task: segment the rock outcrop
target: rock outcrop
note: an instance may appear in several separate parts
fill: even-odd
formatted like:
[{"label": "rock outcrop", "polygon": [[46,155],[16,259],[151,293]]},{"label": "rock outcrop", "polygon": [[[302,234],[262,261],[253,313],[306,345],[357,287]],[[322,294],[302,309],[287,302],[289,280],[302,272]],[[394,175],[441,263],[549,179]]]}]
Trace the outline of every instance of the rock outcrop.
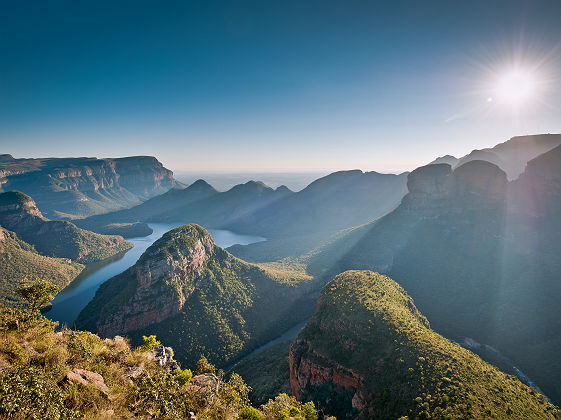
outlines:
[{"label": "rock outcrop", "polygon": [[293,395],[303,400],[315,400],[324,411],[340,418],[446,418],[488,418],[491,412],[495,417],[527,418],[555,418],[554,409],[545,398],[513,377],[503,373],[467,350],[432,331],[427,320],[417,309],[412,300],[400,286],[389,278],[369,271],[348,271],[339,275],[323,288],[317,311],[290,348],[290,378]]},{"label": "rock outcrop", "polygon": [[486,161],[478,160],[472,160],[453,170],[449,164],[432,164],[418,168],[409,174],[407,186],[409,191],[402,201],[402,208],[425,215],[436,215],[448,211],[459,211],[471,209],[482,209],[482,207],[495,207],[504,205],[507,193],[508,183],[506,175],[499,167]]},{"label": "rock outcrop", "polygon": [[124,240],[121,236],[111,235],[101,235],[78,228],[73,224],[67,221],[52,221],[45,218],[37,207],[33,199],[25,194],[15,191],[0,193],[0,225],[16,233],[21,239],[34,246],[39,253],[52,257],[66,258],[83,263],[88,263],[98,261],[129,249],[132,245]]},{"label": "rock outcrop", "polygon": [[162,194],[177,185],[172,173],[153,157],[140,156],[115,159],[80,158],[14,159],[5,158],[0,160],[0,191],[18,190],[32,196],[43,213],[52,218],[64,218],[97,214],[133,206],[156,195]]},{"label": "rock outcrop", "polygon": [[507,174],[509,180],[516,180],[518,176],[524,172],[527,162],[561,145],[561,134],[542,134],[538,135],[518,136],[510,139],[493,147],[479,150],[474,150],[467,155],[459,159],[448,155],[435,159],[431,164],[437,164],[446,163],[451,165],[454,169],[468,162],[475,160],[482,160],[492,163],[497,166]]},{"label": "rock outcrop", "polygon": [[308,306],[302,305],[298,300],[306,298],[310,288],[307,276],[299,278],[292,273],[280,271],[271,272],[237,259],[216,245],[207,231],[198,225],[190,224],[169,231],[144,252],[136,264],[121,274],[109,280],[99,288],[94,298],[80,314],[76,322],[82,328],[97,332],[104,337],[125,334],[137,341],[144,335],[154,334],[173,347],[180,363],[194,364],[203,353],[217,363],[231,361],[278,332],[285,325],[292,326],[309,313]]}]

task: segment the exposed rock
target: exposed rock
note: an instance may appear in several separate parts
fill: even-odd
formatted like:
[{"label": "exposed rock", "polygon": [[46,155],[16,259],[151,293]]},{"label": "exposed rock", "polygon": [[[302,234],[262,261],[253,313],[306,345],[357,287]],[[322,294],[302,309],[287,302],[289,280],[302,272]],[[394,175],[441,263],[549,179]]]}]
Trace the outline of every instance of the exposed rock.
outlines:
[{"label": "exposed rock", "polygon": [[424,217],[438,215],[450,211],[459,211],[474,208],[480,209],[484,207],[502,205],[506,198],[508,183],[505,173],[497,166],[488,162],[474,159],[452,171],[449,164],[432,164],[418,168],[409,174],[407,184],[409,192],[402,200],[402,208],[409,211],[415,212]]},{"label": "exposed rock", "polygon": [[155,347],[148,353],[149,357],[153,358],[156,363],[161,367],[166,369],[169,373],[179,369],[179,364],[173,358],[174,353],[171,347],[165,347],[160,345]]},{"label": "exposed rock", "polygon": [[91,386],[97,389],[102,393],[107,396],[109,391],[106,385],[105,385],[103,377],[99,374],[95,372],[90,371],[83,369],[75,368],[69,372],[61,379],[60,383],[75,384],[79,384],[83,386]]},{"label": "exposed rock", "polygon": [[190,383],[201,388],[215,388],[218,386],[219,380],[217,376],[213,374],[209,373],[197,375],[191,378]]},{"label": "exposed rock", "polygon": [[3,191],[16,190],[22,191],[32,196],[42,211],[50,217],[63,214],[84,216],[128,207],[165,192],[177,185],[172,173],[153,157],[141,156],[115,159],[71,158],[11,159],[4,154],[0,161],[0,186]]},{"label": "exposed rock", "polygon": [[[139,329],[162,321],[180,312],[187,298],[194,290],[197,279],[197,272],[208,259],[213,255],[215,245],[210,235],[201,228],[190,225],[167,232],[160,240],[156,241],[126,273],[137,285],[134,293],[126,304],[111,313],[104,322],[99,324],[98,331],[100,335],[107,337],[126,332]],[[185,234],[193,239],[184,243],[179,239]],[[174,244],[171,251],[161,251],[170,243]]]}]

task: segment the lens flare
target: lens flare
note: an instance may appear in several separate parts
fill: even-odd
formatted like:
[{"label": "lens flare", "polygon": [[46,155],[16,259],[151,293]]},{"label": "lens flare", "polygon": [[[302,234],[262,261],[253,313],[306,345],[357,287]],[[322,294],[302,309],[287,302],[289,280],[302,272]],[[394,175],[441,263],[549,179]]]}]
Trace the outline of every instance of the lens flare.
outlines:
[{"label": "lens flare", "polygon": [[493,99],[502,104],[517,108],[527,105],[535,96],[537,88],[537,82],[535,76],[530,72],[516,69],[508,72],[502,75],[497,82],[496,90]]}]

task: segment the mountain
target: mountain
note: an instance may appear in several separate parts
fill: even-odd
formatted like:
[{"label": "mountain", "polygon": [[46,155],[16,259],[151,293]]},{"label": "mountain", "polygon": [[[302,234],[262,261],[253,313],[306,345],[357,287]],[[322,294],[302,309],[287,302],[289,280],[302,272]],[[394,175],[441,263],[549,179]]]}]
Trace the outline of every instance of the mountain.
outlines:
[{"label": "mountain", "polygon": [[141,156],[112,159],[82,158],[61,158],[15,159],[8,155],[2,155],[0,162],[0,191],[18,190],[32,196],[43,213],[49,218],[73,218],[108,212],[136,205],[154,196],[161,194],[178,185],[173,178],[173,173],[167,169],[153,157]]},{"label": "mountain", "polygon": [[68,221],[51,221],[45,218],[37,207],[32,198],[20,192],[13,191],[0,194],[0,225],[14,232],[24,241],[34,246],[39,253],[52,257],[66,258],[83,263],[89,263],[102,260],[132,247],[132,245],[119,236],[106,236],[80,229]]},{"label": "mountain", "polygon": [[259,182],[253,181],[238,185],[225,192],[218,192],[203,180],[199,180],[184,190],[173,190],[130,209],[88,218],[79,222],[81,226],[99,231],[108,223],[163,221],[196,222],[212,228],[223,228],[239,232],[275,238],[298,236],[336,231],[368,222],[390,211],[398,205],[406,190],[407,174],[395,175],[355,170],[337,172],[316,180],[297,194],[282,185],[274,190]]},{"label": "mountain", "polygon": [[147,249],[134,266],[100,286],[94,298],[79,315],[76,324],[79,328],[97,332],[106,338],[125,333],[136,342],[144,335],[154,334],[174,346],[179,361],[193,363],[203,354],[221,366],[232,362],[310,315],[313,298],[308,296],[311,286],[311,278],[303,274],[283,271],[279,269],[264,269],[237,259],[216,245],[207,231],[198,225],[190,224],[171,230]]},{"label": "mountain", "polygon": [[324,287],[315,314],[301,332],[290,350],[290,377],[293,394],[304,400],[315,400],[324,410],[341,418],[477,418],[513,418],[554,419],[561,415],[558,409],[549,403],[546,398],[514,377],[503,373],[474,354],[431,330],[429,322],[418,310],[412,300],[399,285],[388,277],[368,271],[348,271],[339,275]]},{"label": "mountain", "polygon": [[388,274],[407,290],[437,331],[458,342],[477,342],[476,348],[490,347],[495,356],[508,359],[513,372],[522,371],[555,402],[561,401],[561,367],[557,356],[561,351],[561,315],[557,302],[561,299],[560,224],[561,195],[561,146],[529,161],[524,173],[515,181],[508,182],[505,173],[489,162],[470,161],[452,171],[448,164],[432,165],[419,168],[409,175],[408,184],[409,191],[396,210],[370,224],[351,230],[312,257],[307,268],[311,274],[328,278],[350,269],[366,269]]},{"label": "mountain", "polygon": [[252,214],[256,209],[264,207],[293,193],[285,187],[280,187],[274,190],[260,182],[252,181],[238,185],[225,192],[219,192],[203,180],[199,180],[184,189],[174,189],[129,209],[93,217],[80,221],[81,226],[88,227],[98,231],[108,224],[117,222],[194,222],[217,228],[226,228],[235,220],[248,214]]},{"label": "mountain", "polygon": [[527,162],[540,155],[560,145],[561,145],[561,134],[542,134],[538,135],[518,136],[510,139],[491,148],[487,148],[479,150],[474,150],[467,155],[459,159],[449,155],[438,158],[429,164],[434,164],[445,163],[450,164],[453,168],[458,167],[472,160],[484,160],[494,164],[505,171],[509,180],[516,179],[524,170]]},{"label": "mountain", "polygon": [[15,233],[7,230],[0,226],[0,304],[6,304],[12,306],[18,306],[22,303],[20,298],[16,295],[15,290],[21,285],[21,281],[25,278],[31,280],[35,277],[49,280],[61,289],[67,285],[83,270],[84,266],[65,258],[53,258],[41,255],[30,245],[21,240]]},{"label": "mountain", "polygon": [[299,192],[289,195],[283,199],[257,209],[229,225],[232,230],[241,231],[269,237],[290,236],[344,229],[368,222],[390,211],[398,205],[406,190],[407,174],[382,174],[375,172],[363,172],[358,170],[336,172],[316,180]]}]

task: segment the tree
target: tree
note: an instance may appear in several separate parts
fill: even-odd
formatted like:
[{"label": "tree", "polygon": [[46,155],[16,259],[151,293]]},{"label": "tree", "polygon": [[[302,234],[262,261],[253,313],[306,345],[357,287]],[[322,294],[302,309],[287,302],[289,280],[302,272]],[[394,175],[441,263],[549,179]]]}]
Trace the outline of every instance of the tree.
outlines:
[{"label": "tree", "polygon": [[59,288],[52,283],[46,280],[37,279],[30,284],[26,277],[23,281],[29,284],[23,285],[16,289],[16,293],[24,299],[32,312],[36,312],[42,307],[54,299],[53,293]]},{"label": "tree", "polygon": [[197,363],[195,373],[195,375],[198,375],[206,373],[215,374],[216,372],[216,367],[208,361],[208,360],[205,356],[201,356],[201,357]]}]

